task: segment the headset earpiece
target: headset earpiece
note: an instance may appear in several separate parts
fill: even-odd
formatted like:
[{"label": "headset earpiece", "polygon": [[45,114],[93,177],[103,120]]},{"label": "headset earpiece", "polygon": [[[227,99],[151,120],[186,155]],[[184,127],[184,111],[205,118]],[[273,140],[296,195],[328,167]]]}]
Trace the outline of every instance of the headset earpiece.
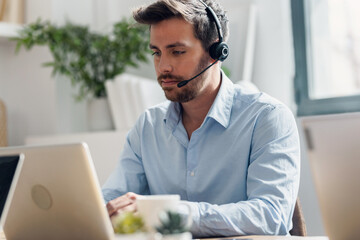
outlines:
[{"label": "headset earpiece", "polygon": [[216,42],[211,45],[209,49],[209,53],[212,59],[217,60],[224,61],[227,57],[229,53],[229,49],[227,44],[224,42]]}]

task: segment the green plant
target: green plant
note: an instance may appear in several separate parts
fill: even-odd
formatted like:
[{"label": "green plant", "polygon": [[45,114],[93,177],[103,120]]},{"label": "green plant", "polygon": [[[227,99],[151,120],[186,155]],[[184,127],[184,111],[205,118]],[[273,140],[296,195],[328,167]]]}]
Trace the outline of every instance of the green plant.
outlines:
[{"label": "green plant", "polygon": [[125,212],[121,214],[113,221],[114,229],[115,233],[122,234],[131,234],[139,232],[145,232],[145,228],[143,220],[140,216],[136,216],[134,213],[130,212]]},{"label": "green plant", "polygon": [[188,231],[186,224],[186,222],[180,214],[176,212],[170,211],[164,211],[166,212],[161,212],[159,215],[159,219],[161,223],[161,225],[157,227],[156,228],[158,232],[164,235],[175,234],[182,233]]},{"label": "green plant", "polygon": [[222,65],[221,68],[226,76],[230,78],[231,77],[231,73],[229,68],[225,66]]},{"label": "green plant", "polygon": [[90,94],[94,97],[101,97],[106,96],[105,81],[109,80],[113,80],[116,75],[123,73],[128,66],[138,67],[138,62],[147,62],[147,54],[150,52],[148,48],[149,40],[148,28],[137,24],[133,21],[129,19],[124,19],[114,25],[111,34],[103,34],[91,32],[87,26],[76,25],[69,22],[62,26],[57,26],[47,21],[41,21],[40,19],[35,22],[25,26],[19,33],[19,37],[13,38],[17,43],[16,53],[23,47],[28,50],[37,45],[47,45],[49,48],[53,57],[53,62],[44,63],[44,66],[53,67],[53,75],[58,74],[69,77],[73,85],[79,85],[79,91],[76,97],[80,101]]}]

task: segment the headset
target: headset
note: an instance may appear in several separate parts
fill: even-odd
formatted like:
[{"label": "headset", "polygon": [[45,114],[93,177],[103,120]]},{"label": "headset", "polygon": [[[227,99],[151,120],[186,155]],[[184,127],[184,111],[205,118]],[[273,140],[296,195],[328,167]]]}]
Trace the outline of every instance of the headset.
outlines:
[{"label": "headset", "polygon": [[219,20],[217,16],[211,7],[208,6],[204,1],[200,0],[199,0],[204,6],[208,16],[210,20],[214,21],[217,29],[218,35],[218,42],[213,43],[210,47],[209,49],[209,53],[211,57],[215,60],[218,60],[223,61],[228,57],[229,53],[229,49],[228,45],[224,42],[223,41],[223,34],[221,25]]},{"label": "headset", "polygon": [[178,88],[180,88],[186,85],[186,84],[199,76],[219,61],[223,61],[228,57],[229,53],[229,49],[228,45],[224,42],[223,41],[223,37],[222,28],[219,20],[217,16],[211,7],[210,7],[202,0],[198,0],[204,5],[207,15],[211,21],[214,21],[217,29],[218,35],[218,41],[212,44],[209,49],[209,54],[211,58],[215,60],[215,62],[214,62],[204,69],[198,74],[191,78],[187,80],[182,81],[177,84]]}]

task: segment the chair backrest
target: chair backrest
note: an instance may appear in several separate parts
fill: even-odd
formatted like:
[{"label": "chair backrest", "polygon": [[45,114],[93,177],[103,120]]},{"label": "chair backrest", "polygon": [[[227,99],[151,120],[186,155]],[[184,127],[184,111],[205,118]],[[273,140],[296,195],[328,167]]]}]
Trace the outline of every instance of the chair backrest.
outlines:
[{"label": "chair backrest", "polygon": [[294,227],[290,230],[290,234],[296,236],[306,236],[307,234],[306,226],[305,221],[301,207],[300,202],[298,197],[296,203],[292,220],[293,226]]}]

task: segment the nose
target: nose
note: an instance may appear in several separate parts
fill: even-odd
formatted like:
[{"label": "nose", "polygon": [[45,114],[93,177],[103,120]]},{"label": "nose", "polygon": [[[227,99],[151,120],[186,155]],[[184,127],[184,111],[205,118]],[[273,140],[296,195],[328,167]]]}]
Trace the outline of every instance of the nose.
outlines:
[{"label": "nose", "polygon": [[162,73],[169,73],[173,71],[173,67],[171,62],[170,59],[163,55],[165,55],[164,53],[160,58],[158,62],[158,70]]}]

